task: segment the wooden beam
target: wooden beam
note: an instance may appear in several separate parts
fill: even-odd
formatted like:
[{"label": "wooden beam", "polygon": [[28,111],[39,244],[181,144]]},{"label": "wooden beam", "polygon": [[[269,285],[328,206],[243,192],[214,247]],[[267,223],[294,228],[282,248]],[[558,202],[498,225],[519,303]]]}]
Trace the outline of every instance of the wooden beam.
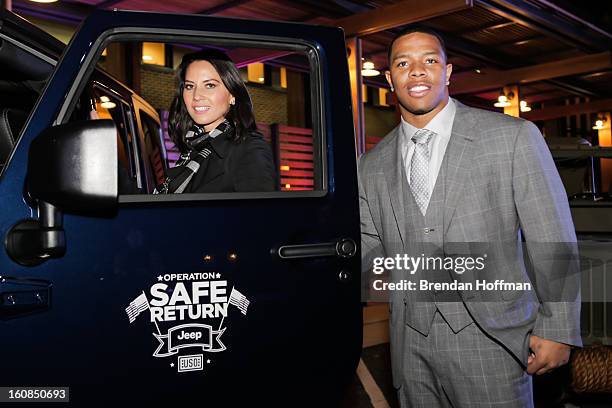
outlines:
[{"label": "wooden beam", "polygon": [[[536,3],[520,0],[477,0],[478,6],[505,18],[554,38],[563,43],[577,47],[580,51],[592,52],[605,50],[610,39],[610,34],[602,30],[598,31],[591,28],[587,22],[564,10],[566,15],[556,14]],[[549,7],[553,6],[551,2],[547,2]]]},{"label": "wooden beam", "polygon": [[539,35],[534,35],[527,37],[519,39],[515,39],[506,41],[499,42],[491,45],[497,47],[504,47],[512,45],[522,45],[532,41],[542,39],[543,37],[544,36],[537,34]]},{"label": "wooden beam", "polygon": [[587,113],[593,113],[603,111],[612,110],[612,99],[606,99],[597,101],[587,102],[579,104],[549,107],[520,114],[524,118],[531,121],[537,121],[554,119],[569,116]]},{"label": "wooden beam", "polygon": [[511,26],[517,24],[513,21],[508,21],[504,19],[494,21],[485,23],[478,26],[466,28],[467,29],[462,29],[457,31],[453,31],[452,34],[458,36],[462,36],[467,34],[474,33],[487,30],[494,30],[507,27],[507,26]]},{"label": "wooden beam", "polygon": [[455,76],[451,80],[450,92],[454,95],[484,91],[496,88],[500,88],[511,83],[523,84],[556,78],[605,70],[612,68],[612,54],[609,51],[601,53],[588,55],[557,61],[503,71],[502,70],[485,72],[480,74],[474,73],[467,73]]},{"label": "wooden beam", "polygon": [[336,20],[335,24],[343,28],[347,37],[367,35],[386,30],[403,25],[420,21],[470,8],[473,6],[473,0],[406,0]]}]

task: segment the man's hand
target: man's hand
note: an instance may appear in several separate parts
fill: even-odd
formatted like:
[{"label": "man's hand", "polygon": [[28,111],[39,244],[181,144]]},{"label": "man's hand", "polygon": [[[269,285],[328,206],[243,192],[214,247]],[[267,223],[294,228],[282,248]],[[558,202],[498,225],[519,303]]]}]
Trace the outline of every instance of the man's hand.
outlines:
[{"label": "man's hand", "polygon": [[540,375],[548,372],[565,364],[569,361],[570,351],[570,346],[533,335],[531,335],[530,338],[529,345],[532,352],[528,358],[527,373],[531,375],[535,374]]}]

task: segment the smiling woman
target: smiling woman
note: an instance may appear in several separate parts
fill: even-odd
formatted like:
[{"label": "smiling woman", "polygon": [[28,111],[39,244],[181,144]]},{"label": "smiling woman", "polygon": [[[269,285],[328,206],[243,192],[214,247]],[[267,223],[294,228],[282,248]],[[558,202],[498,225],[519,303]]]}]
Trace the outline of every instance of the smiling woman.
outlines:
[{"label": "smiling woman", "polygon": [[199,125],[204,127],[205,131],[209,132],[223,122],[230,109],[235,103],[235,98],[223,83],[223,81],[214,66],[209,62],[205,60],[197,60],[190,63],[186,71],[182,93],[183,101],[192,120]]},{"label": "smiling woman", "polygon": [[184,55],[178,70],[178,88],[170,110],[169,131],[174,142],[182,153],[176,167],[168,170],[168,176],[155,192],[164,194],[173,193],[234,192],[274,191],[276,182],[274,164],[271,149],[256,128],[251,99],[236,67],[225,53],[215,50],[206,50]]}]

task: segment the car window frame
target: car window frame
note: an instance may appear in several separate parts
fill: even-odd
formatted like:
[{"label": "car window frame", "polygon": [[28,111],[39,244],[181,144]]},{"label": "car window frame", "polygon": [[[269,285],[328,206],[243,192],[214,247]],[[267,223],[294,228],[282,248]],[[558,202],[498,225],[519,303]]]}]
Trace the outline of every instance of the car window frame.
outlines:
[{"label": "car window frame", "polygon": [[309,60],[313,142],[313,161],[320,165],[319,175],[321,183],[320,189],[309,191],[238,192],[174,194],[141,194],[119,195],[118,200],[120,204],[192,202],[225,200],[270,199],[318,198],[327,196],[329,192],[328,180],[327,145],[326,103],[323,90],[323,67],[321,63],[321,50],[317,44],[303,39],[277,36],[255,35],[248,35],[231,32],[197,30],[157,29],[153,32],[148,28],[127,26],[104,31],[93,43],[84,57],[83,62],[54,120],[53,125],[66,123],[80,95],[90,78],[104,49],[112,42],[180,42],[240,46],[255,48],[268,48],[272,50],[282,50],[304,52]]},{"label": "car window frame", "polygon": [[[146,133],[145,128],[146,125],[142,115],[148,116],[155,124],[157,128],[156,135],[156,143],[159,143],[160,153],[162,156],[162,163],[166,172],[167,170],[167,163],[165,155],[165,149],[164,142],[161,131],[161,122],[155,121],[156,116],[159,120],[159,115],[148,103],[144,98],[137,94],[132,94],[131,96],[133,109],[134,109],[135,124],[139,129],[139,144],[141,157],[139,158],[145,161],[142,165],[143,176],[146,180],[146,189],[149,189],[149,177],[155,178],[154,169],[147,170],[147,167],[151,164],[150,159],[151,158],[143,157],[148,154],[146,147],[146,141],[145,137]],[[156,180],[152,180],[153,188],[157,187]]]},{"label": "car window frame", "polygon": [[94,78],[91,82],[92,89],[95,90],[97,89],[109,95],[116,100],[121,111],[121,119],[125,127],[126,136],[130,135],[132,140],[126,140],[127,144],[127,154],[129,155],[130,177],[135,177],[136,188],[143,189],[143,171],[141,168],[141,149],[139,137],[134,126],[136,119],[133,113],[134,108],[132,98],[132,94],[128,97],[109,86],[100,79]]}]

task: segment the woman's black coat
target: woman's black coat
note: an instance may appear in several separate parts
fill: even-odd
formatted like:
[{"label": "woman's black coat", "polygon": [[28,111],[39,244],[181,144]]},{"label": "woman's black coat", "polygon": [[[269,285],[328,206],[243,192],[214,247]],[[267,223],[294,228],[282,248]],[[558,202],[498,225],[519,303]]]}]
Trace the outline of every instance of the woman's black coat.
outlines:
[{"label": "woman's black coat", "polygon": [[[272,191],[277,189],[277,176],[270,146],[259,133],[252,132],[244,141],[237,143],[231,140],[223,133],[210,141],[212,154],[202,163],[200,169],[194,176],[183,193],[251,192]],[[168,174],[172,179],[176,174],[176,168],[168,169]]]}]

